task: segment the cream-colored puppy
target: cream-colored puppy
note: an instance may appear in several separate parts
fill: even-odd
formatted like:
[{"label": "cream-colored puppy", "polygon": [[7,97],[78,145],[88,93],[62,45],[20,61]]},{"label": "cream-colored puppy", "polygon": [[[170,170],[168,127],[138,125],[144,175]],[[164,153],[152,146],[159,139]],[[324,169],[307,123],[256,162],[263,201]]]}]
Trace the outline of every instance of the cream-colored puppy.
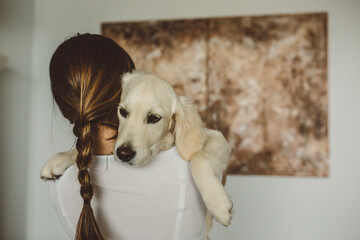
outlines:
[{"label": "cream-colored puppy", "polygon": [[[225,138],[219,131],[203,128],[201,120],[194,106],[189,99],[183,96],[177,96],[172,86],[165,81],[151,74],[136,71],[123,76],[123,89],[118,112],[119,122],[118,135],[114,150],[116,159],[130,166],[137,167],[146,164],[154,154],[170,148],[175,143],[178,151],[182,158],[190,162],[191,171],[195,182],[210,214],[220,223],[227,226],[232,218],[232,201],[218,178],[227,166],[231,149]],[[76,152],[72,151],[56,155],[46,163],[41,173],[41,179],[53,179],[63,173],[66,168],[75,163]]]}]

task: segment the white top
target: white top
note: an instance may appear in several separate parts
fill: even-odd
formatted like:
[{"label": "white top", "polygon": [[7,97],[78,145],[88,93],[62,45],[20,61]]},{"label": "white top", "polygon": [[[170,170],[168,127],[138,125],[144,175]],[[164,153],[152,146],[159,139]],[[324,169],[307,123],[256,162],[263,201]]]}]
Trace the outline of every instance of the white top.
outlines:
[{"label": "white top", "polygon": [[[94,187],[94,194],[91,204],[98,224],[103,234],[106,239],[136,240],[206,240],[206,229],[205,222],[206,208],[191,175],[189,162],[184,161],[179,155],[175,147],[160,153],[152,159],[146,166],[138,168],[129,167],[114,160],[114,155],[95,156],[90,167],[91,180]],[[62,225],[70,239],[74,239],[77,223],[82,209],[83,201],[80,195],[80,185],[77,178],[79,169],[75,166],[70,166],[59,180],[51,184],[50,191],[50,196]]]}]

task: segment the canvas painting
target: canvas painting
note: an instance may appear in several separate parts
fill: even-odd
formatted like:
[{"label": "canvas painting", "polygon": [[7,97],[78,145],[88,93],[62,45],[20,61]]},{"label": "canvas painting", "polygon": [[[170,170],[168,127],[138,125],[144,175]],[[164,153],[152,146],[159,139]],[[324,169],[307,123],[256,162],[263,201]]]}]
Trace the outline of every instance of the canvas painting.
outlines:
[{"label": "canvas painting", "polygon": [[133,59],[137,69],[147,70],[170,82],[178,94],[188,96],[196,105],[206,127],[216,129],[222,132],[232,146],[232,153],[229,166],[227,170],[228,174],[302,176],[329,176],[328,123],[327,41],[327,13],[322,13],[256,16],[129,22],[103,23],[101,27],[102,34],[113,39],[125,49]]}]

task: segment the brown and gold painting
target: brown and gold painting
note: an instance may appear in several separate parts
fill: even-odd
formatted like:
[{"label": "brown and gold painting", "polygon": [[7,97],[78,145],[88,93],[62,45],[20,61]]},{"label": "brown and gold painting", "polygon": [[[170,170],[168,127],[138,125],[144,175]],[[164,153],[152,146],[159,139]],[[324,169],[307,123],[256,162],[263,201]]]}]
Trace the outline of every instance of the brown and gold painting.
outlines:
[{"label": "brown and gold painting", "polygon": [[307,14],[216,18],[158,21],[102,23],[102,34],[113,39],[129,52],[137,68],[154,73],[171,83],[179,94],[189,96],[197,106],[204,122],[207,127],[220,130],[232,145],[232,155],[228,170],[229,174],[281,175],[304,176],[328,176],[329,171],[328,160],[328,112],[327,51],[327,13],[313,13]]}]

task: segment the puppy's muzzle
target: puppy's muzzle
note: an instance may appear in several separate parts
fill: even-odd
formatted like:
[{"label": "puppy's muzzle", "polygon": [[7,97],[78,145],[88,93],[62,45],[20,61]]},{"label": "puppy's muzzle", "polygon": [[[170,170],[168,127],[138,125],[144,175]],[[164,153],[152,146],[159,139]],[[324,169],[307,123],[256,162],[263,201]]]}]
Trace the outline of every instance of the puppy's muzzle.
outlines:
[{"label": "puppy's muzzle", "polygon": [[117,148],[116,153],[119,159],[124,162],[129,162],[136,154],[136,153],[132,148],[131,146],[124,145]]}]

